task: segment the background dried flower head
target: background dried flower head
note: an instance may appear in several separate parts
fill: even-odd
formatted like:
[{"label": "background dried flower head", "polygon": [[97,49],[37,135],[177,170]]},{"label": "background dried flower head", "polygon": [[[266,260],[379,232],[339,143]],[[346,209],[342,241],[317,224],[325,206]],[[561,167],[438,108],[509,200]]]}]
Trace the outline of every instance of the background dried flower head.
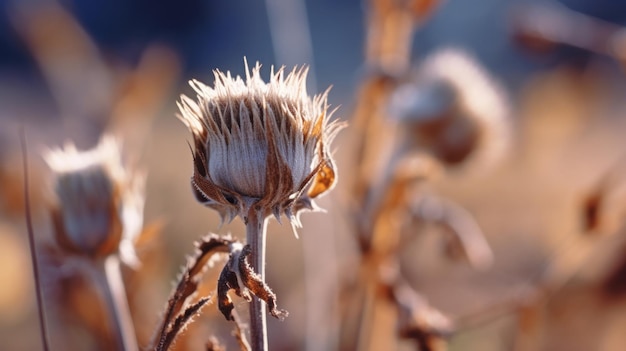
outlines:
[{"label": "background dried flower head", "polygon": [[401,85],[391,95],[388,109],[392,118],[398,120],[406,134],[407,142],[430,153],[444,164],[453,167],[458,165],[477,164],[485,166],[495,161],[504,154],[510,143],[511,114],[507,95],[500,86],[478,62],[466,52],[458,48],[444,48],[433,53],[420,64],[415,75],[410,82]]},{"label": "background dried flower head", "polygon": [[55,226],[55,233],[59,246],[71,253],[95,257],[102,257],[118,252],[126,263],[137,265],[137,261],[133,243],[141,231],[143,223],[144,187],[144,176],[125,168],[121,160],[121,150],[117,141],[111,137],[104,137],[95,149],[80,152],[73,144],[68,144],[62,149],[49,150],[44,157],[54,173],[54,188],[57,202],[52,206],[52,216]]}]

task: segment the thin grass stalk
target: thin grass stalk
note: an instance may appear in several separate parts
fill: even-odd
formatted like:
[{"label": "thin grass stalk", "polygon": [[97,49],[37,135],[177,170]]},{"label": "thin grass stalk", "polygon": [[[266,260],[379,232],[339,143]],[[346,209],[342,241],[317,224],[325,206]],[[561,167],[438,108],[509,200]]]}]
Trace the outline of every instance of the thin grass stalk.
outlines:
[{"label": "thin grass stalk", "polygon": [[31,212],[29,188],[28,167],[28,160],[26,136],[25,130],[21,127],[20,132],[20,138],[22,153],[24,184],[24,198],[26,222],[28,235],[31,259],[35,283],[38,316],[41,335],[42,350],[49,351],[48,335],[46,324],[43,297],[38,260],[35,243]]},{"label": "thin grass stalk", "polygon": [[[246,231],[247,243],[252,248],[251,265],[255,273],[264,281],[265,277],[266,236],[267,228],[267,217],[253,206],[252,206],[248,214],[246,225]],[[250,343],[253,351],[266,351],[268,348],[266,311],[265,302],[254,295],[249,306],[250,320]]]},{"label": "thin grass stalk", "polygon": [[110,256],[106,258],[93,263],[92,275],[98,287],[107,311],[109,311],[111,321],[110,325],[116,341],[116,346],[118,350],[131,351],[139,351],[128,303],[120,268],[120,262],[118,256]]}]

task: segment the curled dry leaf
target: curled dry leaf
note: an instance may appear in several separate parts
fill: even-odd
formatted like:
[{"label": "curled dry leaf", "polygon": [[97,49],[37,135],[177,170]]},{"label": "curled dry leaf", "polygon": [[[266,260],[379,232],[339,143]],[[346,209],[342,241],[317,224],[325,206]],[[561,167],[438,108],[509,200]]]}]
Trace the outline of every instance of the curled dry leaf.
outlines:
[{"label": "curled dry leaf", "polygon": [[234,305],[231,298],[228,295],[228,291],[234,290],[237,295],[248,301],[252,299],[252,294],[267,303],[269,313],[280,320],[283,320],[288,315],[288,311],[277,309],[276,296],[270,288],[253,270],[248,261],[248,258],[252,252],[251,247],[248,245],[242,247],[240,243],[239,245],[231,245],[231,253],[229,259],[221,273],[218,283],[218,307],[227,320],[234,320],[233,313]]}]

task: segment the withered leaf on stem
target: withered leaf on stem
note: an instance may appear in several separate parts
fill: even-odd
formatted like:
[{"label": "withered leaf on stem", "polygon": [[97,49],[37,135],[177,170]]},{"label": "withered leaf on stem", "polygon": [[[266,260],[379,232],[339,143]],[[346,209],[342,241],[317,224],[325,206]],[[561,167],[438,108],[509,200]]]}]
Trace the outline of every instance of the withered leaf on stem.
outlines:
[{"label": "withered leaf on stem", "polygon": [[202,298],[197,302],[186,308],[183,312],[179,314],[176,318],[171,324],[171,326],[165,337],[159,344],[157,350],[168,350],[171,345],[172,345],[181,331],[185,329],[187,325],[191,322],[193,317],[199,313],[202,308],[209,300],[209,298]]},{"label": "withered leaf on stem", "polygon": [[[237,241],[227,236],[223,237],[213,234],[209,234],[198,243],[196,252],[189,260],[186,268],[180,278],[176,288],[168,300],[167,308],[153,343],[155,350],[166,350],[169,345],[168,340],[176,337],[190,318],[198,312],[209,299],[202,299],[189,307],[189,299],[197,290],[200,281],[200,277],[211,258],[217,253],[225,253],[229,251],[229,246]],[[183,325],[176,324],[182,318]]]},{"label": "withered leaf on stem", "polygon": [[248,262],[248,258],[252,252],[251,246],[247,245],[242,248],[233,246],[231,248],[231,254],[229,259],[221,273],[218,283],[218,307],[227,320],[234,320],[232,313],[234,306],[232,300],[228,295],[228,291],[234,290],[237,295],[248,301],[252,299],[251,293],[267,303],[269,313],[276,318],[283,320],[289,313],[285,310],[277,309],[276,296],[267,284],[255,273]]},{"label": "withered leaf on stem", "polygon": [[235,289],[237,295],[241,296],[238,284],[236,275],[230,268],[230,258],[229,261],[224,267],[221,273],[219,278],[217,287],[218,297],[218,308],[227,320],[234,320],[232,313],[234,306],[231,298],[227,294],[230,289]]}]

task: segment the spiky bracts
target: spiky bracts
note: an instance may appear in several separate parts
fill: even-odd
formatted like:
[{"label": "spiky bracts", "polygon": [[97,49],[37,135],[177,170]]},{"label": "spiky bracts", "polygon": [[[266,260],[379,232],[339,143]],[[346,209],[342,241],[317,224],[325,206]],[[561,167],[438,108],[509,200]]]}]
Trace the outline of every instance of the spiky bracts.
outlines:
[{"label": "spiky bracts", "polygon": [[314,209],[313,199],[332,188],[336,179],[336,171],[328,146],[340,128],[340,123],[328,121],[332,112],[328,112],[327,93],[310,97],[306,91],[306,68],[295,69],[285,76],[283,67],[276,72],[272,69],[269,82],[265,84],[260,75],[259,63],[250,72],[246,64],[246,79],[231,77],[230,73],[214,72],[215,80],[213,88],[193,79],[190,84],[197,94],[196,102],[183,94],[179,105],[181,113],[179,117],[192,133],[194,141],[194,172],[191,182],[198,201],[219,212],[223,220],[231,221],[237,214],[246,221],[248,212],[252,205],[266,215],[273,213],[278,219],[284,213],[292,224],[299,224],[297,215],[301,209]]}]

